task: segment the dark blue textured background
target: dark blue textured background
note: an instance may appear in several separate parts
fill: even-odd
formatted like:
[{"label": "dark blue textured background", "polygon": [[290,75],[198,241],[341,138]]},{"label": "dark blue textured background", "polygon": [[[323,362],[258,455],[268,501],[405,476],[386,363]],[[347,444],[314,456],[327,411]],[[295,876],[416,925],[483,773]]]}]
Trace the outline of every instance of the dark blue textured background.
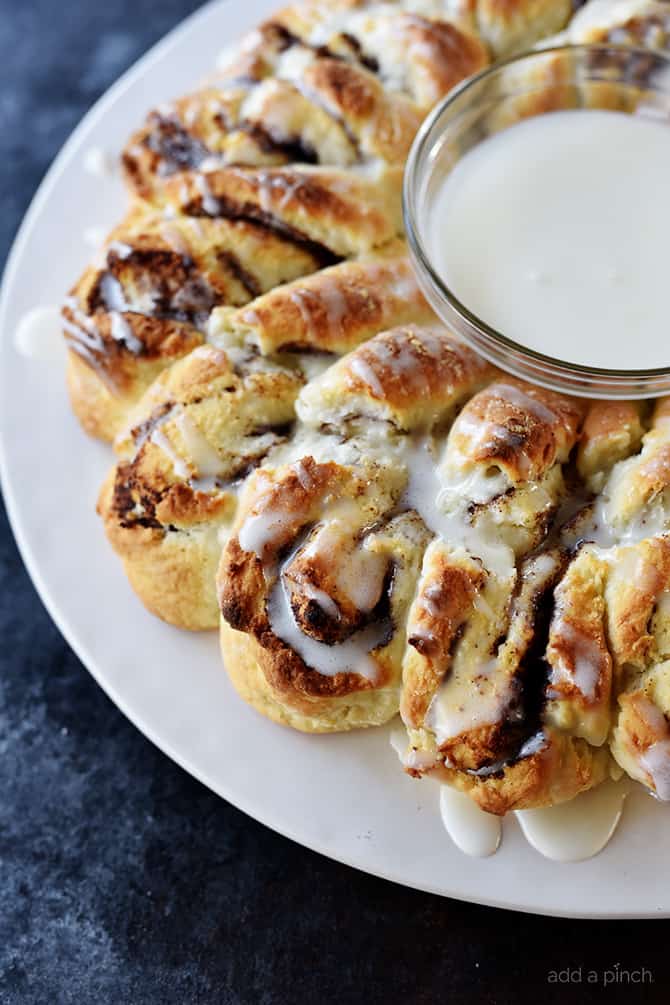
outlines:
[{"label": "dark blue textured background", "polygon": [[[24,571],[4,515],[0,509],[0,1003],[161,1003],[236,1003],[267,1005],[290,1003],[479,1003],[553,1002],[668,1000],[670,922],[598,923],[541,919],[466,905],[406,890],[337,865],[278,837],[210,793],[162,755],[127,722],[94,683],[53,627]],[[0,0],[0,263],[44,170],[80,117],[105,88],[150,45],[199,4],[188,0],[116,0],[103,4],[81,0]],[[569,967],[602,970],[619,962],[623,968],[649,967],[656,981],[643,989],[573,984],[569,990],[547,982],[549,971]],[[477,869],[477,862],[463,859],[463,869]],[[670,883],[670,867],[659,883]]]}]

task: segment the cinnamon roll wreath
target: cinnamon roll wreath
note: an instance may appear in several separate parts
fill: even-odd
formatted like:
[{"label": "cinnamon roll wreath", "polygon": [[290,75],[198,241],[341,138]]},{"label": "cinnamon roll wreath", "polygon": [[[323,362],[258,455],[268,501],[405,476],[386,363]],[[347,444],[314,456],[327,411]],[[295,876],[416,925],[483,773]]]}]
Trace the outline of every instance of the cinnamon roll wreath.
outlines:
[{"label": "cinnamon roll wreath", "polygon": [[[108,537],[144,605],[168,622],[190,630],[220,627],[225,666],[241,697],[273,720],[311,733],[380,725],[400,713],[406,732],[404,770],[445,780],[494,813],[561,802],[623,771],[665,800],[670,792],[670,405],[578,401],[499,374],[435,321],[415,282],[402,240],[400,186],[405,156],[424,114],[457,83],[497,57],[565,29],[574,4],[547,0],[306,0],[280,11],[234,47],[199,91],[153,110],[123,151],[122,166],[132,199],[126,216],[69,294],[63,312],[72,407],[88,433],[114,442],[117,460],[100,493],[99,508]],[[566,28],[568,38],[668,49],[668,3],[636,0],[626,5],[589,4]],[[534,100],[546,104],[562,80],[560,62]]]}]

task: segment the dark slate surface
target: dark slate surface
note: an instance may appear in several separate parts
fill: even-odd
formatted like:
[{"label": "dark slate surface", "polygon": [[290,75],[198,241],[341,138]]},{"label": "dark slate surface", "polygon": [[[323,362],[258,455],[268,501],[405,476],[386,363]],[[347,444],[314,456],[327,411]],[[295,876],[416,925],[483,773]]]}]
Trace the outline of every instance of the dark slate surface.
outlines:
[{"label": "dark slate surface", "polygon": [[[268,1003],[499,1003],[541,1001],[667,1001],[670,922],[596,923],[541,919],[462,904],[406,890],[337,865],[280,838],[211,794],[158,752],[121,715],[98,688],[53,627],[23,569],[3,512],[0,520],[0,1003]],[[80,116],[123,69],[197,4],[188,0],[117,0],[113,3],[0,0],[0,261],[46,167]],[[619,964],[619,973],[647,968],[655,981],[642,987],[604,981],[605,971]],[[551,982],[551,972],[573,968],[571,988]],[[597,973],[598,985],[586,984],[589,969]]]}]

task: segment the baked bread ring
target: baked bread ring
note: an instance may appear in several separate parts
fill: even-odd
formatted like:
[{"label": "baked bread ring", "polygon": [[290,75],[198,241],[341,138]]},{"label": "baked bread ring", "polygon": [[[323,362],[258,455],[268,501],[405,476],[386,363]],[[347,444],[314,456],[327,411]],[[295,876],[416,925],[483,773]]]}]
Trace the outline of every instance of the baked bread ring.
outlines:
[{"label": "baked bread ring", "polygon": [[[404,160],[422,118],[435,102],[494,55],[526,46],[566,24],[572,4],[537,0],[335,0],[307,0],[284,9],[243,40],[201,90],[154,110],[124,150],[123,165],[133,200],[128,214],[72,291],[62,314],[69,351],[68,381],[75,411],[89,433],[115,441],[118,459],[100,494],[99,513],[135,590],[149,609],[173,624],[193,630],[220,626],[224,664],[239,694],[265,716],[308,733],[384,724],[400,711],[406,732],[405,771],[453,784],[493,814],[561,802],[623,770],[665,800],[670,794],[670,403],[579,402],[500,374],[439,324],[422,297],[402,243],[400,192]],[[568,27],[570,38],[667,48],[670,26],[666,4],[644,1],[578,18]],[[567,74],[571,56],[546,60],[533,89],[492,112],[491,126],[566,104],[588,105],[591,82],[574,89]]]}]

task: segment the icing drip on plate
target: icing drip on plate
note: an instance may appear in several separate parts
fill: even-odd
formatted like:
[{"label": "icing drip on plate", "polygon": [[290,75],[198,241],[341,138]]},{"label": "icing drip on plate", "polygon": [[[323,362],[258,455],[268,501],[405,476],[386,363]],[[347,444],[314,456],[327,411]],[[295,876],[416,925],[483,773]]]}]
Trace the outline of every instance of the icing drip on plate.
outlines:
[{"label": "icing drip on plate", "polygon": [[113,178],[117,172],[117,161],[114,156],[100,147],[92,147],[85,151],[83,159],[83,166],[85,171],[89,174],[100,179],[106,179]]},{"label": "icing drip on plate", "polygon": [[455,845],[465,854],[475,857],[487,857],[495,853],[500,845],[502,834],[502,822],[499,817],[485,812],[467,795],[443,784],[440,788],[440,812],[444,826]]},{"label": "icing drip on plate", "polygon": [[59,308],[51,306],[37,307],[27,312],[21,319],[14,334],[14,346],[21,356],[42,361],[60,361],[64,350],[64,344],[59,332],[63,326]]},{"label": "icing drip on plate", "polygon": [[517,811],[516,817],[527,840],[543,856],[559,862],[575,862],[590,858],[599,853],[610,841],[621,818],[625,799],[630,789],[629,783],[623,780],[618,782],[607,781],[564,804],[540,809]]}]

